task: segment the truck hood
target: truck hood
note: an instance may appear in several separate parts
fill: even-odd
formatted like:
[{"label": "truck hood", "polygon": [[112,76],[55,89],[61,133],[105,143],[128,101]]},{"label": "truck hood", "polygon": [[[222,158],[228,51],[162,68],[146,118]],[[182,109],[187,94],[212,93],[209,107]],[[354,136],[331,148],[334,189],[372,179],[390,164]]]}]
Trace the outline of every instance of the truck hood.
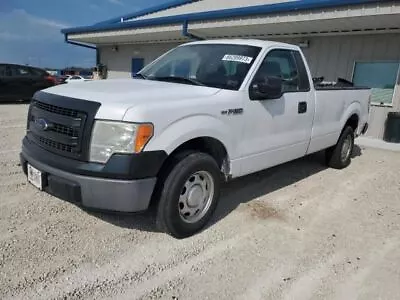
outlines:
[{"label": "truck hood", "polygon": [[157,102],[162,103],[166,101],[186,101],[195,98],[209,97],[219,92],[220,89],[207,87],[148,80],[136,79],[112,79],[108,80],[99,80],[70,84],[64,84],[43,90],[47,93],[84,100],[93,101],[101,103],[99,110],[96,117],[117,120],[122,120],[127,110],[135,106],[142,104],[153,104]]}]

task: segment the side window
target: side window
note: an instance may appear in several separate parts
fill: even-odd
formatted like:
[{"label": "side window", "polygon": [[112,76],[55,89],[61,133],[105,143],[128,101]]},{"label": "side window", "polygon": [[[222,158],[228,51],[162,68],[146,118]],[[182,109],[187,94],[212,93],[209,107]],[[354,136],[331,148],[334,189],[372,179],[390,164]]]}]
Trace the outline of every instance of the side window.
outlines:
[{"label": "side window", "polygon": [[3,65],[5,64],[1,65],[0,66],[0,77],[9,77],[13,76],[12,72],[12,68],[8,65]]},{"label": "side window", "polygon": [[43,77],[47,75],[45,71],[39,70],[41,69],[30,68],[29,70],[32,75],[36,76],[40,77],[39,76]]},{"label": "side window", "polygon": [[21,77],[30,76],[32,75],[29,68],[18,66],[16,66],[13,68],[15,76]]},{"label": "side window", "polygon": [[280,49],[278,50],[273,50],[268,53],[258,71],[255,77],[255,81],[268,81],[268,78],[271,77],[279,78],[283,80],[283,92],[296,92],[300,91],[300,86],[299,73],[297,67],[296,61],[292,52],[293,51]]},{"label": "side window", "polygon": [[6,65],[0,65],[0,77],[4,77],[8,76],[6,73]]}]

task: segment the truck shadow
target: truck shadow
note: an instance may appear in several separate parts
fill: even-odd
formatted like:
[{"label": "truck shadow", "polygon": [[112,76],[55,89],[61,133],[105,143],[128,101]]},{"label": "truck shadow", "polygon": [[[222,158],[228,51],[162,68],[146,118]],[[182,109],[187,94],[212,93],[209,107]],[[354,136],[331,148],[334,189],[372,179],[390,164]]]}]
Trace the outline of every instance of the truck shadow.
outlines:
[{"label": "truck shadow", "polygon": [[[327,169],[324,162],[325,157],[323,152],[319,152],[294,161],[234,180],[222,186],[221,197],[216,212],[206,228],[210,227],[226,217],[240,206],[258,198],[287,187]],[[117,214],[87,211],[92,215],[104,221],[123,228],[142,230],[152,232],[156,232],[155,221],[155,210],[153,209],[146,212],[138,214]],[[353,158],[362,155],[362,151],[360,147],[356,145],[353,152]]]},{"label": "truck shadow", "polygon": [[[240,206],[247,203],[264,196],[292,185],[309,177],[317,174],[328,168],[324,163],[324,157],[323,153],[318,153],[294,161],[259,172],[227,183],[222,190],[221,198],[213,219],[210,223],[211,226],[223,219]],[[265,212],[254,212],[257,214],[264,214],[264,218],[272,217],[276,214],[271,207],[264,207],[256,206]]]}]

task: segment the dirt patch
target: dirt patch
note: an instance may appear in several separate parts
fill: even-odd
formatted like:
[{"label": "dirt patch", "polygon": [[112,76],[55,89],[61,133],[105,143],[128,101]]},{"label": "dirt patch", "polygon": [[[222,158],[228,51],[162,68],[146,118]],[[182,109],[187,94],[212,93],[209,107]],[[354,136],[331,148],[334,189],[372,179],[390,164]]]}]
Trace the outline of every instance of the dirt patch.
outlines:
[{"label": "dirt patch", "polygon": [[258,200],[247,203],[245,206],[245,210],[247,210],[252,217],[260,219],[277,219],[281,220],[285,219],[283,217],[277,209],[262,201],[256,201]]}]

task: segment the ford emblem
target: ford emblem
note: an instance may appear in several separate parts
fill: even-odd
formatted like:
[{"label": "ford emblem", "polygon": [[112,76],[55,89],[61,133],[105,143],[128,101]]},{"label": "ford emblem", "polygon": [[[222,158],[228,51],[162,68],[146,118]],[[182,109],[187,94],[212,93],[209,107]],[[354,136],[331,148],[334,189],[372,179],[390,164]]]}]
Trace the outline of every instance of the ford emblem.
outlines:
[{"label": "ford emblem", "polygon": [[49,129],[49,124],[45,119],[39,118],[41,119],[37,119],[36,118],[35,123],[38,127],[40,129],[44,131],[47,131],[45,130]]}]

